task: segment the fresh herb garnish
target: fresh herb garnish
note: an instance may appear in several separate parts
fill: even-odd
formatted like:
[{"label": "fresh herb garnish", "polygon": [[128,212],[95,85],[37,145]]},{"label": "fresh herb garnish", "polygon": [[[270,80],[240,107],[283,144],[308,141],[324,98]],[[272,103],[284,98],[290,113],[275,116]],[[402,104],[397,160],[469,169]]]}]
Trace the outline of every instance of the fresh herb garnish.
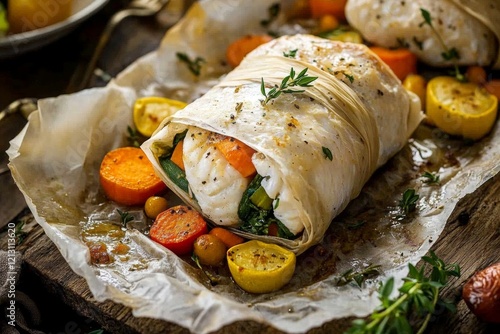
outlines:
[{"label": "fresh herb garnish", "polygon": [[261,102],[263,105],[267,104],[270,100],[275,99],[283,93],[285,94],[300,93],[304,92],[306,90],[299,90],[289,89],[289,87],[295,87],[297,86],[306,88],[307,87],[312,87],[311,83],[318,78],[307,75],[308,68],[306,67],[295,77],[296,71],[291,67],[290,74],[283,79],[280,86],[276,86],[271,89],[266,93],[264,80],[265,79],[261,78],[261,93],[267,98]]},{"label": "fresh herb garnish", "polygon": [[350,27],[347,25],[339,25],[338,27],[332,30],[322,32],[316,35],[318,36],[327,39],[331,39],[335,40],[336,37],[341,35],[345,33],[346,32],[352,31],[351,27]]},{"label": "fresh herb garnish", "polygon": [[423,50],[423,42],[417,39],[416,36],[413,36],[413,39],[412,39],[415,44],[419,49],[419,50]]},{"label": "fresh herb garnish", "polygon": [[[399,290],[398,296],[394,298],[390,298],[394,288],[394,279],[392,277],[383,284],[379,290],[379,299],[381,303],[380,307],[370,316],[368,320],[359,319],[354,321],[351,328],[345,333],[350,334],[393,333],[414,333],[408,318],[411,316],[417,321],[419,325],[417,333],[420,334],[424,332],[427,326],[438,306],[454,312],[455,308],[453,304],[444,301],[439,298],[440,292],[446,285],[451,277],[460,277],[460,267],[456,264],[447,265],[440,259],[436,256],[434,252],[430,251],[430,256],[423,256],[424,265],[419,270],[411,264],[409,264],[409,273],[407,277],[403,279],[404,283]],[[429,274],[426,275],[428,264],[432,268]]]},{"label": "fresh herb garnish", "polygon": [[121,221],[121,223],[124,228],[126,228],[128,223],[134,219],[134,218],[130,213],[126,211],[122,211],[119,209],[117,209],[118,214],[119,213]]},{"label": "fresh herb garnish", "polygon": [[104,330],[100,329],[96,329],[98,330],[94,330],[86,334],[103,334],[104,332]]},{"label": "fresh herb garnish", "polygon": [[127,130],[128,134],[127,139],[132,147],[140,147],[139,136],[136,130],[131,127],[132,126],[127,126]]},{"label": "fresh herb garnish", "polygon": [[296,52],[297,54],[298,49],[293,49],[295,50],[291,50],[288,52],[283,52],[283,56],[286,57],[291,58],[295,58],[296,56]]},{"label": "fresh herb garnish", "polygon": [[409,48],[410,45],[409,44],[406,40],[405,38],[398,37],[396,40],[399,47],[402,48]]},{"label": "fresh herb garnish", "polygon": [[332,153],[329,148],[323,146],[322,149],[322,151],[326,158],[331,161],[333,160],[333,156]]},{"label": "fresh herb garnish", "polygon": [[[441,36],[438,32],[433,25],[431,16],[430,12],[420,7],[421,14],[424,19],[424,23],[423,21],[419,26],[428,25],[436,36],[444,51],[441,55],[442,55],[443,59],[449,61],[461,59],[458,50],[454,48],[449,49],[444,42]],[[466,78],[464,74],[461,73],[459,69],[457,64],[455,62],[454,67],[454,72],[452,73],[457,80],[461,82],[465,82]]]},{"label": "fresh herb garnish", "polygon": [[353,223],[347,224],[347,229],[351,230],[355,230],[365,225],[366,223],[366,221],[364,220],[359,220]]},{"label": "fresh herb garnish", "polygon": [[260,23],[263,27],[267,27],[268,26],[277,18],[280,11],[280,3],[273,3],[268,9],[268,19],[263,20],[262,19]]},{"label": "fresh herb garnish", "polygon": [[365,268],[360,271],[354,271],[352,268],[343,273],[338,279],[336,283],[337,286],[343,286],[348,284],[354,281],[361,289],[363,284],[366,280],[374,277],[380,275],[380,271],[379,270],[381,266],[379,265],[374,265],[370,264],[369,266]]},{"label": "fresh herb garnish", "polygon": [[28,234],[28,233],[22,230],[25,224],[25,220],[20,220],[16,225],[14,233],[15,237],[15,245],[17,246],[21,244],[23,244],[22,243]]},{"label": "fresh herb garnish", "polygon": [[415,210],[416,206],[416,204],[419,198],[419,194],[416,194],[415,190],[410,188],[404,191],[402,198],[399,203],[399,206],[405,215],[406,215]]},{"label": "fresh herb garnish", "polygon": [[198,76],[200,75],[202,63],[204,63],[205,59],[200,57],[196,57],[193,61],[186,53],[177,52],[176,55],[179,61],[183,62],[187,65],[189,70],[195,75]]},{"label": "fresh herb garnish", "polygon": [[354,76],[348,74],[344,72],[342,73],[346,76],[345,77],[349,79],[350,83],[353,83],[354,81]]},{"label": "fresh herb garnish", "polygon": [[423,182],[429,184],[438,184],[440,180],[440,176],[437,174],[431,173],[427,171],[423,173],[421,177],[425,179],[424,180]]},{"label": "fresh herb garnish", "polygon": [[220,279],[211,274],[209,271],[203,269],[203,268],[199,260],[198,256],[193,253],[191,257],[191,258],[195,263],[198,267],[204,274],[210,282],[211,285],[213,286],[217,285],[220,281]]}]

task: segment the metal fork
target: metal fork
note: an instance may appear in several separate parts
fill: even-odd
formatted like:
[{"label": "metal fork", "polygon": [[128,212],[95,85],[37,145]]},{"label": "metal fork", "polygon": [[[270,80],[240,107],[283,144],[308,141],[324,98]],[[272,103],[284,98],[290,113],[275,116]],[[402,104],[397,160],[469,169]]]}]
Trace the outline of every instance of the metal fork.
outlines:
[{"label": "metal fork", "polygon": [[79,83],[71,84],[68,89],[68,93],[70,93],[87,88],[93,75],[98,61],[116,26],[124,19],[131,16],[151,16],[155,15],[163,9],[171,0],[133,0],[128,4],[126,8],[114,14],[109,21],[102,34],[95,49],[91,59],[87,66],[82,79]]},{"label": "metal fork", "polygon": [[11,103],[4,109],[0,111],[0,121],[5,117],[12,114],[19,112],[26,118],[27,118],[29,114],[37,108],[37,98],[22,98],[17,100],[16,100]]}]

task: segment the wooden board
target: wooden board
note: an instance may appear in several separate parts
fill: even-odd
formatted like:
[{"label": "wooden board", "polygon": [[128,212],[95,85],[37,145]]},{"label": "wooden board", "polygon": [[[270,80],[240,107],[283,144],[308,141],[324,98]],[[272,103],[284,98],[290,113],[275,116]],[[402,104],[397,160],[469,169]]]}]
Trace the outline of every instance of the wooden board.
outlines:
[{"label": "wooden board", "polygon": [[[496,262],[500,261],[500,176],[499,174],[474,193],[461,200],[448,221],[445,229],[432,249],[448,263],[455,262],[462,267],[462,278],[452,281],[450,286],[444,290],[444,298],[455,301],[458,309],[456,314],[445,313],[437,314],[430,323],[428,333],[500,333],[500,325],[490,325],[479,322],[469,311],[461,299],[461,290],[464,283],[474,272]],[[40,227],[36,225],[18,251],[24,252],[24,263],[21,276],[44,286],[49,295],[61,300],[68,307],[98,322],[102,328],[114,333],[189,333],[188,329],[160,320],[133,317],[129,308],[110,301],[96,303],[84,279],[74,273]],[[93,48],[93,43],[82,43],[91,39],[95,42],[110,13],[116,10],[117,2],[110,2],[103,14],[94,18],[73,35],[50,48],[43,50],[36,57],[28,55],[6,62],[6,66],[0,70],[0,76],[11,81],[10,89],[0,90],[0,105],[4,106],[7,102],[19,97],[32,96],[38,97],[55,96],[63,92],[71,76],[77,81]],[[99,65],[112,75],[116,74],[132,61],[157,45],[167,24],[158,27],[155,23],[130,19],[125,28],[119,27],[110,46],[104,53]],[[221,329],[218,333],[280,333],[271,327],[250,321],[234,323]],[[309,331],[309,333],[341,333],[349,327],[351,319],[345,319],[330,322]],[[6,249],[5,233],[0,239],[0,249]],[[54,59],[55,50],[64,50]],[[95,79],[93,85],[106,84]],[[124,59],[118,59],[117,54],[127,55]],[[134,36],[129,35],[129,31],[135,31]],[[51,85],[43,84],[50,81]]]},{"label": "wooden board", "polygon": [[[426,333],[500,333],[500,325],[483,324],[470,312],[461,298],[462,286],[474,272],[492,264],[500,261],[500,173],[474,193],[467,196],[458,203],[441,236],[432,248],[446,263],[458,263],[462,269],[462,278],[452,280],[450,285],[443,292],[443,297],[454,302],[457,306],[457,314],[440,311],[433,318]],[[189,331],[174,324],[159,320],[144,318],[134,318],[129,308],[110,301],[96,302],[93,298],[84,279],[75,274],[69,267],[55,246],[38,225],[30,232],[28,239],[17,249],[24,252],[24,266],[22,274],[36,278],[50,293],[59,298],[67,305],[83,315],[95,320],[106,330],[115,333],[188,333]],[[251,321],[233,323],[221,329],[218,333],[281,333],[271,327]],[[341,333],[349,327],[351,319],[344,319],[330,322],[309,331],[309,333]]]}]

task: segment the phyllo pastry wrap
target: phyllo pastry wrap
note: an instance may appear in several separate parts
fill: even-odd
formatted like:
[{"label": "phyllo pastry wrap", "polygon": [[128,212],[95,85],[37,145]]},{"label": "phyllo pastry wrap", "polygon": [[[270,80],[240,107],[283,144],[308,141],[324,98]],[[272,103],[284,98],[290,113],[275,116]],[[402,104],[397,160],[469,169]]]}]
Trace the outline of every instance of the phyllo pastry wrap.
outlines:
[{"label": "phyllo pastry wrap", "polygon": [[[330,223],[360,191],[373,172],[403,147],[422,118],[419,98],[405,91],[400,82],[386,65],[364,45],[338,42],[307,35],[281,37],[261,46],[249,54],[239,66],[222,79],[220,83],[182,110],[164,120],[153,136],[141,146],[166,184],[184,201],[199,211],[214,224],[229,227],[249,238],[271,241],[286,247],[298,254],[320,241]],[[302,78],[310,78],[294,86]],[[251,161],[244,161],[246,155]]]},{"label": "phyllo pastry wrap", "polygon": [[[345,10],[346,17],[350,25],[361,32],[365,40],[387,48],[400,47],[408,48],[417,55],[420,60],[434,66],[469,65],[492,66],[500,69],[500,2],[496,0],[423,0],[401,1],[357,0],[348,0]],[[449,50],[454,50],[455,54],[451,55]],[[426,11],[428,17],[423,16]]]}]

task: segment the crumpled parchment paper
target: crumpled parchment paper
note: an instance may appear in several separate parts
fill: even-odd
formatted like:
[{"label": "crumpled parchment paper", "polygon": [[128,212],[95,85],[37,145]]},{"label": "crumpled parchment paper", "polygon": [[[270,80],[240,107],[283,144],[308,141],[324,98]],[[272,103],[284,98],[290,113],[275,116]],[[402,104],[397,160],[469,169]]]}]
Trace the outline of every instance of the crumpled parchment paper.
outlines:
[{"label": "crumpled parchment paper", "polygon": [[[81,240],[81,226],[90,220],[113,219],[114,205],[106,201],[99,186],[98,169],[104,154],[115,147],[127,145],[127,126],[133,124],[131,111],[135,99],[142,96],[157,95],[192,101],[214,84],[229,68],[222,62],[226,46],[236,38],[248,32],[281,31],[302,31],[299,27],[289,26],[280,31],[279,18],[275,26],[263,27],[260,22],[268,18],[268,0],[210,0],[197,3],[182,20],[166,34],[158,50],[139,59],[106,87],[86,90],[79,93],[41,100],[37,111],[30,116],[29,123],[13,141],[8,151],[11,171],[35,218],[58,248],[74,272],[84,277],[97,302],[109,299],[133,308],[133,315],[164,319],[184,327],[195,333],[209,333],[237,320],[252,320],[265,323],[287,332],[303,332],[329,321],[349,316],[366,316],[378,305],[377,284],[390,276],[396,277],[396,287],[407,273],[407,263],[417,263],[438,238],[458,200],[476,189],[500,170],[500,124],[496,124],[490,136],[479,142],[471,144],[448,138],[438,131],[423,125],[417,130],[408,145],[375,174],[366,185],[362,192],[331,225],[322,242],[299,257],[294,277],[286,287],[272,294],[256,295],[245,293],[233,284],[208,285],[197,269],[154,242],[132,226],[125,231],[128,242],[146,265],[132,271],[130,266],[90,266],[88,247]],[[381,265],[382,275],[366,282],[362,289],[352,284],[341,287],[336,286],[337,278],[348,268],[361,269],[370,264]],[[415,213],[402,219],[397,204],[406,188],[414,188],[420,197]],[[206,59],[200,78],[194,76],[175,58],[176,51]],[[424,184],[421,173],[429,169],[438,173],[441,180],[439,185]],[[289,7],[287,1],[282,3],[283,10]]]}]

